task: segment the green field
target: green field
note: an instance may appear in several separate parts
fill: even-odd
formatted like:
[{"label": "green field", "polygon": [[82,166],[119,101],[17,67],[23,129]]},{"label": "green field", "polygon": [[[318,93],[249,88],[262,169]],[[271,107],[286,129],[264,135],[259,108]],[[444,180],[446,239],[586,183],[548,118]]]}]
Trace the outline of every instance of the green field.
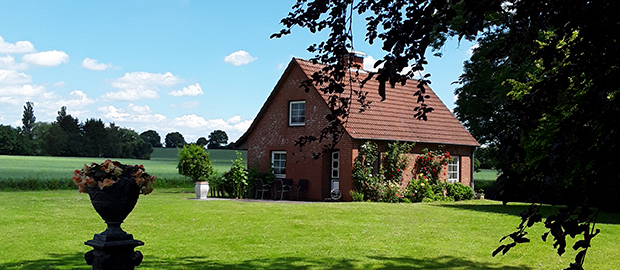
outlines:
[{"label": "green field", "polygon": [[[137,206],[123,224],[123,228],[137,239],[144,241],[146,246],[136,248],[144,254],[144,261],[138,269],[296,269],[300,270],[319,269],[564,269],[576,254],[570,247],[564,256],[560,257],[555,253],[551,242],[541,242],[540,235],[545,229],[538,225],[531,231],[531,243],[518,246],[504,256],[492,257],[491,253],[497,246],[500,238],[513,230],[520,221],[518,214],[527,206],[520,204],[504,206],[497,202],[480,200],[452,203],[389,204],[385,203],[311,203],[301,204],[223,200],[200,201],[191,199],[194,195],[178,189],[156,189],[154,193],[140,197]],[[0,246],[0,269],[89,269],[82,256],[91,248],[82,243],[105,229],[105,225],[89,203],[88,195],[65,190],[56,191],[0,192],[0,234],[3,240]],[[593,246],[588,252],[586,269],[616,269],[620,263],[617,245],[620,241],[620,215],[602,214],[597,225],[603,232],[593,240]],[[548,207],[543,210],[548,213],[554,211]]]},{"label": "green field", "polygon": [[[92,162],[103,162],[106,158],[97,158],[89,157],[85,158],[69,157],[26,156],[12,156],[0,155],[0,180],[13,179],[71,179],[74,170],[79,169],[85,164],[89,164]],[[178,174],[176,167],[178,163],[177,153],[177,149],[161,148],[155,148],[151,160],[114,159],[127,164],[143,164],[148,172],[162,179],[171,178],[178,178],[183,177]],[[221,173],[225,172],[230,168],[232,160],[236,158],[234,150],[221,150],[209,150],[214,169]]]},{"label": "green field", "polygon": [[480,172],[475,172],[474,175],[474,179],[477,180],[496,180],[498,172],[496,170],[486,169],[481,169]]}]

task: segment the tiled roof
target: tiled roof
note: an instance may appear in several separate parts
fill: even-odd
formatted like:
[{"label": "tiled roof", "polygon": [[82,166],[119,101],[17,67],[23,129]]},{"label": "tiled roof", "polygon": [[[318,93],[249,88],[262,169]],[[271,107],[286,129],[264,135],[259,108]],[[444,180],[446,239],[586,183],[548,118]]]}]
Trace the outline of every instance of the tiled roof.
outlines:
[{"label": "tiled roof", "polygon": [[[414,117],[414,108],[418,105],[417,98],[412,97],[419,82],[412,80],[408,81],[404,87],[398,84],[393,88],[386,86],[386,99],[382,102],[378,92],[378,82],[373,78],[364,85],[364,91],[368,93],[367,99],[372,102],[369,109],[359,113],[360,103],[353,100],[349,118],[345,128],[351,137],[355,139],[366,139],[434,143],[449,145],[458,145],[479,146],[478,143],[429,87],[427,87],[426,94],[431,97],[425,102],[435,110],[428,114],[427,121],[419,120]],[[313,64],[305,60],[296,58],[292,60],[297,62],[307,76],[310,77],[314,72],[319,70],[322,66]],[[360,80],[366,77],[365,73],[360,73]],[[355,84],[353,88],[359,90],[359,85]],[[322,95],[327,98],[326,94]]]}]

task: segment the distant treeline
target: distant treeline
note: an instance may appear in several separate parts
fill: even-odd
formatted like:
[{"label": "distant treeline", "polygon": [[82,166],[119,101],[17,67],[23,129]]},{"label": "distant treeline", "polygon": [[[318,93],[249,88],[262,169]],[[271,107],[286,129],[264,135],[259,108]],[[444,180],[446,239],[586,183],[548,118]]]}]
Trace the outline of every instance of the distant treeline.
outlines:
[{"label": "distant treeline", "polygon": [[[149,130],[138,134],[133,130],[116,126],[113,122],[106,126],[101,119],[89,119],[81,124],[78,119],[67,114],[65,105],[61,108],[55,121],[51,123],[36,121],[32,102],[25,103],[21,127],[15,127],[0,125],[0,155],[26,155],[49,156],[124,158],[139,159],[149,159],[154,147],[163,147],[160,136],[155,130]],[[209,134],[208,139],[202,136],[194,143],[210,149],[227,148],[232,148],[233,143],[228,144],[228,137],[225,131],[215,130]],[[187,143],[180,132],[171,132],[165,136],[165,147],[172,148],[179,148]]]},{"label": "distant treeline", "polygon": [[149,159],[154,147],[133,130],[120,127],[112,123],[106,126],[101,119],[89,119],[81,124],[77,119],[66,113],[66,106],[61,108],[55,121],[51,123],[41,122],[35,122],[34,112],[32,107],[32,103],[28,102],[24,108],[23,126],[15,128],[10,126],[0,125],[0,154],[7,155],[33,155],[56,156],[89,157],[127,158],[144,159]]}]

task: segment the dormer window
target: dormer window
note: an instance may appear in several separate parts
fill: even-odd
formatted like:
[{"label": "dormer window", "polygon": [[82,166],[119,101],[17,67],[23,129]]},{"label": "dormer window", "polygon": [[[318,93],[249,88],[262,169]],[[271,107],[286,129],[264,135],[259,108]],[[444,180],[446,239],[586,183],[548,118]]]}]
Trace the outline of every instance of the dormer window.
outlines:
[{"label": "dormer window", "polygon": [[305,101],[290,101],[289,106],[289,125],[292,126],[304,126],[305,124]]}]

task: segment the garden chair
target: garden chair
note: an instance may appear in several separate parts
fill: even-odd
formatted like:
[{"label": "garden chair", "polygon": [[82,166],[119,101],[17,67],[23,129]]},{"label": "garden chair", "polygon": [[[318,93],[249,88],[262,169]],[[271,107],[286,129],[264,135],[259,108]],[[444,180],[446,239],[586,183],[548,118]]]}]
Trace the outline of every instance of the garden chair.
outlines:
[{"label": "garden chair", "polygon": [[265,192],[269,193],[271,189],[271,186],[267,184],[263,184],[262,180],[260,179],[255,179],[254,182],[256,192],[255,197],[256,199],[257,197],[259,192],[261,192],[261,199],[263,199]]},{"label": "garden chair", "polygon": [[303,191],[304,195],[307,191],[308,181],[308,179],[299,179],[297,186],[297,199],[298,201],[300,197],[300,193],[302,193]]},{"label": "garden chair", "polygon": [[[290,197],[291,186],[289,185],[285,185],[283,181],[287,179],[275,179],[273,183],[274,185],[274,201],[277,197],[278,193],[280,194],[280,198],[282,201],[285,192],[288,192]],[[291,185],[292,183],[292,178],[291,180]]]}]

